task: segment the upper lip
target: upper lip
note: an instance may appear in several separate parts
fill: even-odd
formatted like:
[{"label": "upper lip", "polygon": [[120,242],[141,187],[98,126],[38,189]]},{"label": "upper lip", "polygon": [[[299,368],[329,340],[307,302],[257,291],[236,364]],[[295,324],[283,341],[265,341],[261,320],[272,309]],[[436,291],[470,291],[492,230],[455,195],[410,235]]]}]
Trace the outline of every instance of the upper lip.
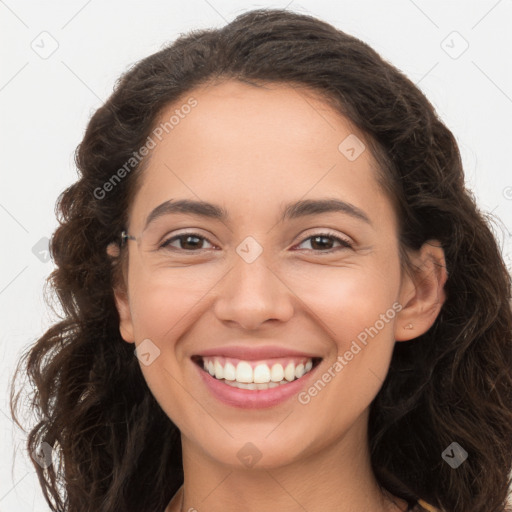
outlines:
[{"label": "upper lip", "polygon": [[302,352],[283,347],[275,346],[263,346],[259,347],[249,346],[226,346],[222,347],[216,347],[205,350],[196,355],[202,357],[217,356],[221,356],[244,360],[256,360],[276,358],[291,357],[321,358],[318,355],[305,352]]}]

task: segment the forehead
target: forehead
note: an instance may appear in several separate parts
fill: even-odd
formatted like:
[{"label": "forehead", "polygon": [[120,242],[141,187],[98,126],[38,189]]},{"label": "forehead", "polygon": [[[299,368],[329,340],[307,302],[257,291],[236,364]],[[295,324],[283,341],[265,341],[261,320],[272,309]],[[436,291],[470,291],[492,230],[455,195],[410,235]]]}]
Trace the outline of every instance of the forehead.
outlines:
[{"label": "forehead", "polygon": [[[243,83],[235,80],[228,80],[220,83],[203,85],[189,92],[162,112],[156,123],[163,126],[173,113],[178,113],[192,97],[198,104],[179,119],[174,115],[176,125],[164,136],[172,134],[177,145],[187,142],[197,150],[212,150],[213,146],[219,146],[219,151],[242,149],[255,150],[257,144],[266,143],[266,148],[257,148],[260,153],[272,156],[291,149],[297,152],[306,151],[318,151],[322,145],[326,149],[331,148],[340,135],[353,133],[362,138],[355,126],[333,109],[318,92],[303,86],[299,87],[289,84],[278,83],[255,85]],[[198,147],[199,142],[204,146]]]},{"label": "forehead", "polygon": [[[164,110],[155,123],[155,127],[169,127],[156,141],[140,187],[131,210],[140,217],[159,204],[171,198],[187,198],[200,199],[223,205],[229,211],[233,207],[243,209],[245,214],[261,215],[263,209],[269,213],[274,204],[276,209],[285,202],[322,195],[337,196],[364,209],[373,206],[384,199],[375,175],[376,162],[370,152],[365,148],[363,135],[345,118],[313,91],[284,84],[266,84],[260,87],[232,80],[218,84],[202,86],[192,90]],[[345,152],[352,147],[356,155]],[[172,128],[169,121],[173,117]],[[191,108],[184,105],[196,105]]]}]

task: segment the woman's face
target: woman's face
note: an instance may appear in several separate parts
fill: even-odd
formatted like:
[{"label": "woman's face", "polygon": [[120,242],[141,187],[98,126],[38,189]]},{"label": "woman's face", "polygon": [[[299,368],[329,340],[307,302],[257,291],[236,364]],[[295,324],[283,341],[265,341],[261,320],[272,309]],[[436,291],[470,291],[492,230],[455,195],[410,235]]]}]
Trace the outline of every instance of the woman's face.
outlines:
[{"label": "woman's face", "polygon": [[[168,108],[158,122],[172,121],[152,134],[151,160],[130,211],[128,232],[138,240],[128,242],[127,300],[116,294],[123,338],[137,345],[142,372],[160,406],[181,431],[189,447],[221,463],[247,466],[247,454],[264,467],[283,465],[349,439],[364,440],[368,409],[387,373],[396,336],[404,294],[400,268],[397,223],[390,201],[376,182],[375,163],[359,132],[337,113],[313,96],[285,85],[252,86],[229,80],[222,84],[193,90],[183,101]],[[226,213],[224,219],[161,207],[182,200],[209,202]],[[240,389],[217,379],[196,362],[210,360],[219,378],[258,381],[260,389]],[[306,356],[314,356],[312,369],[294,382],[287,382],[301,373],[301,363],[311,367]],[[339,201],[337,209],[311,204],[328,200]],[[215,209],[202,207],[203,213],[213,213]]]}]

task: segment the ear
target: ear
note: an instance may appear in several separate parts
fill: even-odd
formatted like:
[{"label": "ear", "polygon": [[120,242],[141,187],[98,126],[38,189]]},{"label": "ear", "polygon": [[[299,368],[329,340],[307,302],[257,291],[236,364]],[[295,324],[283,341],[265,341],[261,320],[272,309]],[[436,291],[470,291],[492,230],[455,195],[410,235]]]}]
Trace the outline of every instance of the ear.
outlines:
[{"label": "ear", "polygon": [[400,291],[400,297],[399,301],[402,307],[396,318],[395,327],[395,341],[406,341],[417,337],[428,331],[435,321],[446,299],[446,294],[444,287],[448,277],[444,253],[439,240],[428,240],[418,251],[408,255],[414,268],[412,275],[406,271],[403,276]]},{"label": "ear", "polygon": [[[119,327],[121,336],[127,343],[134,343],[134,338],[132,318],[126,287],[126,285],[117,283],[114,288],[114,296],[120,319],[120,325]],[[107,252],[111,257],[116,258],[119,256],[119,248],[116,243],[112,243],[107,246]]]}]

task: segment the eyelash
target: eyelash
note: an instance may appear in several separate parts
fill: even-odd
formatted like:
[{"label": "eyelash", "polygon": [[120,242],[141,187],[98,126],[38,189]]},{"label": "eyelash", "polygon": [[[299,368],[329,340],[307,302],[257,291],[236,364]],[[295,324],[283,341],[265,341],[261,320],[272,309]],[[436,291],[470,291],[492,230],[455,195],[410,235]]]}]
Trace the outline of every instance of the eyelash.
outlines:
[{"label": "eyelash", "polygon": [[[340,243],[341,247],[324,250],[320,250],[308,249],[314,252],[330,254],[340,249],[352,249],[353,245],[349,241],[334,235],[334,234],[327,232],[322,232],[311,235],[300,242],[299,245],[312,238],[322,237],[331,239]],[[176,240],[187,237],[192,236],[202,240],[205,240],[212,245],[216,245],[203,236],[193,232],[186,232],[166,240],[160,245],[159,249],[164,249],[168,248],[172,250],[188,252],[189,253],[198,252],[202,249],[196,250],[186,250],[173,247],[169,247],[169,244]]]}]

